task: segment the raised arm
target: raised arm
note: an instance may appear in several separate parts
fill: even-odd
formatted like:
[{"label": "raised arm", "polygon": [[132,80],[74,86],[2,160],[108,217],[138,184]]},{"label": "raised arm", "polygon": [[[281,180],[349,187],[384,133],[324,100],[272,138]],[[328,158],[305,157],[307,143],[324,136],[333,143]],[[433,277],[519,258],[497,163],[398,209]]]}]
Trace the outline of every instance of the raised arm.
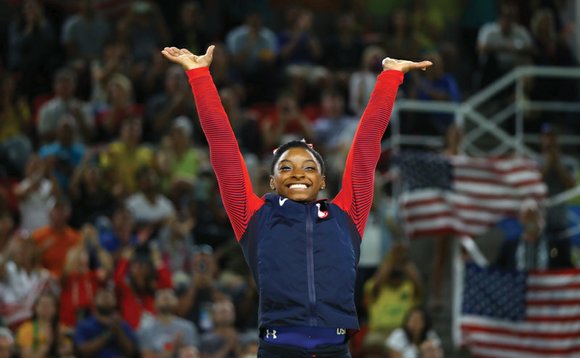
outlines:
[{"label": "raised arm", "polygon": [[212,44],[204,55],[196,56],[186,49],[178,49],[174,47],[167,47],[163,49],[162,54],[171,61],[180,64],[186,71],[194,96],[202,128],[208,142],[210,150],[210,160],[218,181],[222,198],[237,239],[241,238],[253,213],[264,203],[253,191],[249,175],[234,133],[232,129],[209,71],[209,67],[212,61],[214,47]]},{"label": "raised arm", "polygon": [[429,61],[416,62],[386,58],[383,62],[383,72],[378,76],[378,80],[357,128],[346,162],[341,189],[332,202],[336,204],[349,214],[356,225],[359,233],[362,238],[372,202],[374,183],[374,173],[381,151],[381,139],[388,125],[392,109],[397,94],[398,86],[403,82],[403,74],[414,69],[425,69],[433,64]]}]

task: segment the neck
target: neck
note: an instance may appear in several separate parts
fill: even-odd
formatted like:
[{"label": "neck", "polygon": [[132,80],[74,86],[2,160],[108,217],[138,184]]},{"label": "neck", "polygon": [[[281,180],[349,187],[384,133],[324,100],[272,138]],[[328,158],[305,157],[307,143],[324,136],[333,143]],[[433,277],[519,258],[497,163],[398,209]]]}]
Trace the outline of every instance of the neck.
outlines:
[{"label": "neck", "polygon": [[171,322],[173,318],[173,315],[169,314],[158,314],[158,320],[163,323],[166,324]]}]

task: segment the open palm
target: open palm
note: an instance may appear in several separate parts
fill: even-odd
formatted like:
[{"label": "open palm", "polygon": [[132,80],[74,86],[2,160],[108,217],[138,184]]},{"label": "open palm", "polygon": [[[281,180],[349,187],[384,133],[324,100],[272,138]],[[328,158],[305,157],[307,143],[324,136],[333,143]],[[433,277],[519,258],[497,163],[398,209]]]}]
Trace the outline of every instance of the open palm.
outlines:
[{"label": "open palm", "polygon": [[205,54],[200,56],[194,55],[188,50],[183,48],[181,49],[174,47],[165,47],[161,52],[166,58],[173,62],[181,65],[185,70],[189,70],[202,67],[209,67],[212,61],[213,57],[213,53],[215,46],[211,44],[208,48]]},{"label": "open palm", "polygon": [[386,70],[397,70],[405,73],[411,70],[418,69],[425,70],[432,65],[432,61],[425,61],[415,62],[406,60],[402,60],[394,59],[387,57],[382,61],[383,69]]}]

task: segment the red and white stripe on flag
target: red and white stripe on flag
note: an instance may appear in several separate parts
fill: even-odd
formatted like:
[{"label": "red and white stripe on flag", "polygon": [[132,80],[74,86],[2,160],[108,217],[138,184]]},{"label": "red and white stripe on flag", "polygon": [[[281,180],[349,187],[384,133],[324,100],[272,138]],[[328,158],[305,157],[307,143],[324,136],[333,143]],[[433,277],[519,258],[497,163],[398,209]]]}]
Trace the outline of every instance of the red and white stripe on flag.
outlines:
[{"label": "red and white stripe on flag", "polygon": [[[517,212],[523,200],[531,197],[541,202],[545,199],[547,191],[540,171],[535,162],[522,157],[499,158],[473,158],[465,156],[455,156],[448,159],[451,166],[451,188],[424,187],[404,192],[400,197],[400,205],[406,233],[410,237],[417,237],[450,234],[476,236],[481,235],[507,215],[512,215]],[[432,173],[423,173],[419,167],[410,175],[432,175]]]}]

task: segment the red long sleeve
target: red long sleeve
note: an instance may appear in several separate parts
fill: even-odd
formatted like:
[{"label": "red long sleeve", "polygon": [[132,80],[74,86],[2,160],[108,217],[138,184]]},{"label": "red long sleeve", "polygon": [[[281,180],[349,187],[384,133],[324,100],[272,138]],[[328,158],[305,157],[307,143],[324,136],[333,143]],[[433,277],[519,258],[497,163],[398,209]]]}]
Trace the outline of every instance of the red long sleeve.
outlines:
[{"label": "red long sleeve", "polygon": [[332,202],[346,211],[355,223],[362,239],[362,237],[372,202],[374,186],[374,174],[381,151],[381,139],[388,125],[393,106],[399,86],[403,80],[403,72],[390,70],[380,74],[366,109],[358,125],[351,148],[347,157],[345,169],[343,175],[341,190]]},{"label": "red long sleeve", "polygon": [[263,205],[263,201],[254,193],[246,165],[240,152],[236,138],[222,104],[216,88],[210,75],[209,68],[204,67],[187,71],[189,80],[195,100],[201,125],[208,142],[210,150],[210,160],[216,175],[225,208],[234,230],[237,239],[240,240],[247,227],[249,221],[253,214]]}]

